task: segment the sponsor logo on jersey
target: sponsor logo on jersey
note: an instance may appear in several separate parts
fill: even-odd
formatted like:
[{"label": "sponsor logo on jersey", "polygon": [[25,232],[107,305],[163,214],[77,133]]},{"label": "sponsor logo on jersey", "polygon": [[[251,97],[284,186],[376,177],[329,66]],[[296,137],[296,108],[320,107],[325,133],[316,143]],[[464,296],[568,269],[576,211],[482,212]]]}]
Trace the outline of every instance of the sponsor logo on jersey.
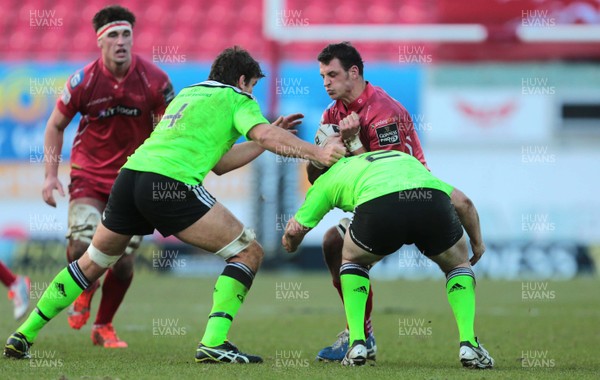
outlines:
[{"label": "sponsor logo on jersey", "polygon": [[61,94],[61,96],[60,98],[63,103],[63,104],[67,105],[70,101],[71,97],[71,94],[66,84]]},{"label": "sponsor logo on jersey", "polygon": [[134,107],[130,107],[118,105],[119,106],[108,108],[99,112],[99,118],[106,118],[119,115],[127,116],[136,117],[141,115],[141,109]]},{"label": "sponsor logo on jersey", "polygon": [[392,123],[376,128],[377,138],[378,136],[378,142],[380,147],[397,144],[400,142],[400,138],[397,123]]},{"label": "sponsor logo on jersey", "polygon": [[80,70],[78,71],[72,75],[69,81],[70,85],[71,88],[75,88],[78,85],[83,81],[84,75],[83,70]]}]

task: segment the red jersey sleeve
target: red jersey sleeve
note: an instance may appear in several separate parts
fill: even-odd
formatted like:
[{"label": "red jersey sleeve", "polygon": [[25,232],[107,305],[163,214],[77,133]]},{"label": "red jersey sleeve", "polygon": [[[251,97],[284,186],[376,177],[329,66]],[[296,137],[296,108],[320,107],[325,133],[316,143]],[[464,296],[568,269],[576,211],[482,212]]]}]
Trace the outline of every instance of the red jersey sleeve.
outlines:
[{"label": "red jersey sleeve", "polygon": [[152,91],[151,99],[153,100],[151,110],[154,116],[154,120],[158,120],[163,116],[167,106],[175,96],[173,86],[167,74],[154,64],[144,62],[147,71],[153,88],[157,90]]},{"label": "red jersey sleeve", "polygon": [[73,118],[80,110],[81,97],[86,71],[85,69],[80,69],[69,77],[65,84],[62,94],[57,101],[56,106],[63,115],[69,118]]},{"label": "red jersey sleeve", "polygon": [[166,73],[162,72],[163,76],[160,80],[159,90],[156,95],[156,99],[155,106],[152,111],[156,115],[163,115],[168,105],[174,97],[174,89],[172,84],[169,78]]},{"label": "red jersey sleeve", "polygon": [[401,138],[403,142],[406,149],[405,153],[409,153],[419,160],[425,167],[429,169],[426,162],[420,140],[416,131],[414,125],[413,121],[409,113],[405,110],[403,114],[400,116],[399,125],[401,133]]}]

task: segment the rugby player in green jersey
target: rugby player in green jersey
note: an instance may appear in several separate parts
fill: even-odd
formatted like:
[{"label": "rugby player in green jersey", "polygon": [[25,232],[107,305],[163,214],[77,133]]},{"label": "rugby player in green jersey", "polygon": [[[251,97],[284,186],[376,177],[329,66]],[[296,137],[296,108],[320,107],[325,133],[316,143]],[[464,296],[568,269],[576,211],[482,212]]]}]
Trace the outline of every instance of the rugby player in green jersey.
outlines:
[{"label": "rugby player in green jersey", "polygon": [[[215,284],[212,309],[195,357],[196,362],[259,363],[263,358],[241,352],[226,339],[231,324],[246,296],[263,258],[263,248],[256,242],[254,232],[247,228],[203,187],[203,180],[210,170],[220,174],[241,167],[254,159],[266,149],[277,154],[308,159],[329,167],[347,153],[341,139],[322,148],[299,139],[287,130],[300,123],[301,114],[280,117],[271,125],[264,117],[251,93],[257,81],[264,76],[258,63],[243,49],[235,47],[224,50],[214,61],[207,81],[184,88],[170,104],[149,138],[130,156],[113,185],[102,219],[86,252],[55,277],[28,318],[8,339],[4,349],[5,356],[21,359],[30,357],[29,350],[41,329],[61,311],[67,307],[87,288],[118,260],[132,236],[152,234],[155,229],[165,236],[173,235],[184,242],[216,254],[228,262]],[[251,141],[233,146],[242,134]]]},{"label": "rugby player in green jersey", "polygon": [[[385,256],[394,253],[405,244],[415,244],[421,252],[435,262],[446,275],[446,292],[458,326],[460,341],[459,359],[466,368],[493,368],[494,361],[487,351],[479,344],[474,332],[475,304],[475,277],[471,268],[481,257],[485,250],[481,234],[478,214],[474,205],[464,193],[433,176],[422,163],[412,156],[398,151],[375,151],[342,159],[317,179],[307,193],[305,201],[294,217],[289,220],[281,243],[288,252],[294,252],[305,236],[334,207],[354,212],[354,219],[345,233],[340,272],[341,284],[350,336],[349,340],[350,348],[342,361],[342,365],[364,365],[367,359],[366,339],[363,326],[366,302],[370,287],[369,268]],[[470,260],[463,225],[470,240],[473,256]]]}]

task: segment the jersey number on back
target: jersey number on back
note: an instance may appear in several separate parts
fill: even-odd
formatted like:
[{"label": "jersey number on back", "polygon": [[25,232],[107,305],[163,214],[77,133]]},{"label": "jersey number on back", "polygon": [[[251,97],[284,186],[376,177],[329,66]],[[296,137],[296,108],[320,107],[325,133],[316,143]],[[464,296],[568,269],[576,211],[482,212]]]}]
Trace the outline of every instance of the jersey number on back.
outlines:
[{"label": "jersey number on back", "polygon": [[163,120],[170,120],[170,122],[166,127],[166,128],[170,128],[176,125],[177,120],[183,117],[183,113],[184,109],[188,106],[189,103],[185,103],[183,104],[182,104],[179,110],[174,114],[166,114],[163,116]]}]

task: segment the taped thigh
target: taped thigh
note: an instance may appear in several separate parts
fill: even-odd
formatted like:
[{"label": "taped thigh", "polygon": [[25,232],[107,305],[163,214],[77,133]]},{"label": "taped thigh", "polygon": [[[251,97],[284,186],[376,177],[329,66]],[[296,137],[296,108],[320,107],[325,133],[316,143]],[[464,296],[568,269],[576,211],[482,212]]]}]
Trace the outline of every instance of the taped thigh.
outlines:
[{"label": "taped thigh", "polygon": [[240,252],[245,249],[254,241],[256,236],[253,230],[244,227],[243,231],[239,236],[226,246],[214,254],[222,257],[226,260],[236,255]]}]

